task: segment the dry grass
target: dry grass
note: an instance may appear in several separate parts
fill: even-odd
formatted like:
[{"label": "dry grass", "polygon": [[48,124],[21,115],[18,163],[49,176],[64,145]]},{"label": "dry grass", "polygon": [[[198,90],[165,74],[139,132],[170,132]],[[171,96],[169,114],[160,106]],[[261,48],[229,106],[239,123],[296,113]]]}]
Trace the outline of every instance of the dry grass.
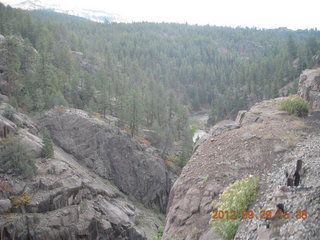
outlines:
[{"label": "dry grass", "polygon": [[121,129],[127,132],[127,133],[131,133],[130,128],[126,125],[121,128]]},{"label": "dry grass", "polygon": [[164,160],[165,165],[169,168],[174,169],[175,169],[175,165],[172,161],[165,159],[167,160]]},{"label": "dry grass", "polygon": [[94,117],[100,119],[101,118],[101,114],[97,112],[95,112],[94,115]]},{"label": "dry grass", "polygon": [[301,141],[300,137],[295,133],[293,132],[287,132],[283,137],[283,141],[285,141],[288,147],[295,147],[297,143]]},{"label": "dry grass", "polygon": [[310,129],[310,126],[306,125],[304,122],[297,120],[299,121],[295,121],[293,124],[295,128],[301,130],[305,130]]},{"label": "dry grass", "polygon": [[64,108],[60,106],[54,106],[54,109],[60,113],[65,113],[67,110]]},{"label": "dry grass", "polygon": [[180,158],[176,156],[172,155],[167,155],[166,158],[169,162],[170,161],[175,162],[180,160]]},{"label": "dry grass", "polygon": [[0,189],[1,191],[10,192],[12,191],[12,188],[9,182],[4,181],[0,181]]},{"label": "dry grass", "polygon": [[17,208],[23,205],[27,204],[31,202],[31,198],[28,194],[24,194],[20,196],[11,196],[10,199],[13,207],[16,208]]},{"label": "dry grass", "polygon": [[135,139],[144,144],[150,146],[151,144],[152,143],[144,138],[145,137],[140,136],[136,136]]}]

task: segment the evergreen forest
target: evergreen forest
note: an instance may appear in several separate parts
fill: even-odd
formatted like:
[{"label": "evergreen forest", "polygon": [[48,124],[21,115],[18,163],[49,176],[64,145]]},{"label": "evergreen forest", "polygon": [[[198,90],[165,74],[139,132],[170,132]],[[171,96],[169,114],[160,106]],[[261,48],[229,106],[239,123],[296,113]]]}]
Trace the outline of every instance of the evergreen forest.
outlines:
[{"label": "evergreen forest", "polygon": [[238,110],[245,109],[260,100],[279,96],[279,89],[290,83],[295,82],[302,70],[319,64],[320,32],[315,29],[293,31],[285,28],[273,29],[238,28],[167,23],[98,23],[76,17],[43,10],[27,11],[13,9],[0,3],[0,34],[4,36],[0,40],[0,63],[1,79],[0,92],[8,96],[11,105],[29,114],[35,114],[56,106],[80,108],[104,118],[108,116],[117,117],[117,126],[127,128],[132,136],[138,136],[143,128],[159,133],[152,138],[155,143],[178,141],[191,134],[186,133],[188,114],[201,111],[210,112],[210,126],[223,119],[232,118],[237,114]]}]

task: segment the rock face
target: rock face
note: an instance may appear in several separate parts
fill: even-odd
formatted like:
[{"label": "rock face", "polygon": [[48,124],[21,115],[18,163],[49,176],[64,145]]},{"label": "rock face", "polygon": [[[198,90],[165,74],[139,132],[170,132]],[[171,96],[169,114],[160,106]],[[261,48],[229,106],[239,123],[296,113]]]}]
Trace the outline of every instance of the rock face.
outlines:
[{"label": "rock face", "polygon": [[88,117],[86,113],[79,110],[72,109],[64,111],[52,110],[39,118],[40,124],[48,128],[55,143],[74,156],[83,164],[91,169],[100,176],[112,181],[120,190],[127,194],[133,195],[137,199],[147,206],[153,208],[159,208],[161,212],[165,212],[167,205],[169,192],[173,181],[164,163],[155,149],[146,147],[128,136],[128,134],[116,127],[108,124],[101,120]]},{"label": "rock face", "polygon": [[[33,239],[43,240],[96,239],[143,240],[148,238],[157,231],[157,227],[161,225],[160,217],[149,209],[145,209],[142,205],[132,201],[114,185],[104,178],[102,178],[82,165],[79,160],[68,154],[60,148],[55,145],[54,150],[54,159],[36,159],[37,175],[31,179],[26,179],[3,172],[0,165],[0,240],[18,239],[22,240]],[[23,143],[30,149],[39,144],[40,137],[31,132],[36,130],[26,127],[35,125],[32,121],[18,126],[2,115],[0,121],[12,127],[13,134],[22,139],[29,139]],[[153,202],[147,197],[152,198],[153,195],[145,190],[146,202],[161,205],[156,199],[160,200],[163,188],[154,195]],[[133,152],[128,152],[134,156],[139,156],[145,162],[140,162],[140,170],[153,172],[144,166],[148,166],[147,159]],[[134,141],[131,145],[124,142],[124,146],[128,149],[139,146]],[[125,168],[129,176],[133,182],[135,177],[130,175],[129,169]],[[146,188],[150,185],[145,185],[141,182],[141,188]],[[103,130],[103,125],[99,125],[102,133],[107,134]],[[150,184],[151,180],[149,182],[146,173],[146,183]],[[113,171],[122,174],[119,169]],[[109,135],[115,130],[110,129]],[[94,137],[91,141],[95,143]],[[59,126],[67,127],[63,124]],[[97,130],[96,135],[100,135]],[[83,121],[80,117],[79,122]],[[20,113],[16,113],[21,117]]]},{"label": "rock face", "polygon": [[299,82],[298,93],[299,95],[309,102],[313,110],[320,110],[320,73],[319,69],[310,69],[303,71],[303,72],[300,76]]},{"label": "rock face", "polygon": [[[59,239],[145,239],[155,231],[159,221],[152,213],[136,205],[109,183],[84,169],[73,157],[67,154],[57,147],[55,150],[55,158],[37,162],[38,172],[38,176],[31,180],[17,180],[5,175],[1,175],[0,183],[6,183],[10,188],[5,191],[0,188],[0,192],[9,195],[21,196],[26,195],[30,196],[31,200],[29,203],[11,209],[8,214],[8,209],[10,208],[8,199],[0,200],[0,211],[6,212],[6,217],[0,217],[0,226],[3,240],[16,239],[46,239],[50,240]],[[10,212],[16,212],[12,215]]]},{"label": "rock face", "polygon": [[195,147],[194,153],[171,190],[170,195],[165,228],[163,239],[188,240],[209,240],[220,239],[217,235],[213,233],[209,224],[210,217],[209,213],[213,210],[212,201],[218,199],[218,197],[229,184],[250,174],[260,177],[260,191],[264,192],[266,188],[265,182],[269,172],[281,163],[283,155],[293,147],[303,136],[304,126],[302,122],[284,112],[278,110],[278,106],[281,99],[277,99],[260,102],[254,106],[248,111],[240,111],[236,121],[223,121],[212,128],[208,134],[201,139],[199,145]]}]

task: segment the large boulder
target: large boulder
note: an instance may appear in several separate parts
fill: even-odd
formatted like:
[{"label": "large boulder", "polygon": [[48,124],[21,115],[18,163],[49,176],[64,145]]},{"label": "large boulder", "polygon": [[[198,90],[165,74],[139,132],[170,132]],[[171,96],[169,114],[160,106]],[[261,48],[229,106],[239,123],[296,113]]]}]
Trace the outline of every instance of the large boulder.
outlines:
[{"label": "large boulder", "polygon": [[133,196],[147,206],[153,208],[159,208],[161,212],[165,212],[167,205],[169,192],[172,185],[171,175],[163,161],[155,149],[148,147],[131,138],[128,134],[117,127],[106,123],[102,120],[94,118],[90,118],[85,112],[75,109],[63,110],[55,109],[47,112],[39,118],[40,125],[48,128],[55,143],[65,150],[73,155],[84,165],[88,167],[101,176],[113,182],[119,189],[125,193]]},{"label": "large boulder", "polygon": [[320,70],[318,69],[307,69],[300,75],[298,91],[299,96],[303,97],[303,98],[309,102],[313,110],[320,110]]},{"label": "large boulder", "polygon": [[12,207],[11,202],[9,199],[0,199],[0,214],[4,214],[4,213],[8,212],[8,210]]}]

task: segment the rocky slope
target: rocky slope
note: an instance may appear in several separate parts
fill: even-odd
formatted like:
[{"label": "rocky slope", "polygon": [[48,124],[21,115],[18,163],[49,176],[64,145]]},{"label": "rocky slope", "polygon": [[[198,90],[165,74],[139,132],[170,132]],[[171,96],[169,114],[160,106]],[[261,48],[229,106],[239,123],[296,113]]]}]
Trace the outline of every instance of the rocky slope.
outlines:
[{"label": "rocky slope", "polygon": [[[296,160],[301,157],[309,169],[315,168],[319,159],[316,151],[309,154],[307,149],[315,150],[319,138],[316,132],[314,123],[309,130],[307,120],[288,115],[287,113],[279,110],[280,98],[259,103],[247,111],[240,111],[236,121],[223,121],[212,128],[209,133],[198,142],[190,160],[183,170],[181,175],[175,183],[170,194],[165,230],[163,239],[190,239],[211,240],[220,238],[212,230],[209,224],[210,217],[209,213],[213,210],[212,201],[218,199],[219,195],[229,184],[250,174],[259,177],[260,184],[257,200],[254,206],[256,210],[262,210],[271,204],[273,194],[278,194],[277,189],[285,184],[286,177],[283,170],[292,168],[296,164]],[[291,198],[297,198],[290,204],[285,203],[285,208],[290,211],[305,210],[312,212],[312,216],[302,226],[297,235],[292,229],[301,223],[301,220],[297,221],[290,219],[289,223],[282,228],[278,226],[273,228],[276,232],[283,231],[280,235],[275,235],[281,239],[318,239],[314,232],[319,230],[312,227],[319,224],[319,218],[317,214],[319,207],[317,196],[319,196],[319,188],[317,183],[319,176],[313,169],[306,178],[301,180],[301,184],[314,190],[307,192],[303,187],[296,189],[290,187],[288,191],[292,192]],[[256,239],[260,225],[255,222],[251,224],[243,220],[236,239]],[[299,93],[303,89],[317,84],[317,78],[313,69],[311,74],[307,74],[307,78],[301,75]],[[298,143],[303,145],[302,150],[294,150]],[[315,153],[314,158],[309,160],[308,155]],[[312,197],[309,202],[305,197],[309,195]],[[310,135],[310,131],[316,134],[315,138]],[[258,239],[271,239],[272,235],[267,237]],[[317,101],[312,101],[314,106]],[[310,84],[305,86],[304,82]],[[294,193],[299,190],[299,194]],[[316,121],[320,121],[313,117]]]},{"label": "rocky slope", "polygon": [[[280,202],[284,205],[285,210],[290,212],[290,219],[277,219],[272,221],[268,221],[256,219],[247,220],[242,222],[235,239],[256,239],[260,240],[267,239],[319,239],[320,225],[320,218],[319,214],[320,206],[320,188],[319,177],[320,167],[319,163],[320,159],[320,151],[319,147],[320,139],[320,114],[319,110],[320,102],[320,74],[319,69],[307,69],[300,75],[298,94],[309,102],[312,110],[308,117],[303,120],[306,136],[297,143],[295,148],[291,151],[287,151],[281,160],[280,164],[262,176],[267,186],[265,190],[260,192],[256,201],[251,208],[254,211],[273,209],[275,203]],[[298,186],[290,187],[285,187],[288,183],[284,173],[289,173],[296,168],[297,161],[302,161],[302,165],[301,178]],[[305,219],[299,219],[299,211],[306,211]],[[278,199],[280,195],[282,199]]]},{"label": "rocky slope", "polygon": [[[319,214],[320,208],[320,188],[319,177],[320,167],[319,163],[320,159],[320,151],[319,147],[320,141],[320,112],[313,112],[305,121],[309,127],[307,131],[308,135],[305,139],[297,144],[294,150],[286,152],[281,161],[278,167],[274,167],[268,172],[261,176],[266,185],[266,189],[260,192],[256,201],[250,208],[256,213],[262,210],[266,211],[274,208],[275,201],[283,204],[286,211],[290,213],[290,219],[278,219],[270,221],[255,219],[251,219],[243,220],[239,228],[235,239],[256,239],[260,240],[269,239],[319,239],[320,227],[320,218]],[[286,187],[286,180],[285,172],[289,172],[295,169],[297,160],[302,160],[303,172],[299,185],[294,187]],[[307,211],[304,219],[299,217],[300,212]],[[277,196],[281,196],[279,200]]]},{"label": "rocky slope", "polygon": [[[74,110],[63,113],[56,113],[54,109],[40,118],[41,124],[49,127],[56,142],[73,154],[68,154],[59,146],[54,147],[55,157],[51,159],[44,159],[40,158],[42,142],[38,127],[31,119],[20,113],[14,114],[11,120],[5,118],[3,114],[6,103],[1,103],[0,108],[0,129],[3,134],[3,128],[9,133],[21,139],[28,148],[36,157],[37,175],[29,180],[9,171],[4,172],[0,165],[0,239],[95,239],[146,239],[153,234],[161,223],[161,215],[157,214],[152,210],[145,208],[140,202],[150,207],[165,209],[171,180],[162,160],[158,156],[155,150],[147,148],[126,136],[123,132],[115,127],[109,126],[101,121],[80,115],[85,113]],[[13,199],[25,198],[25,203],[15,204]],[[5,140],[2,133],[0,140]],[[67,139],[58,139],[63,136]],[[65,133],[60,131],[65,128]]]}]

